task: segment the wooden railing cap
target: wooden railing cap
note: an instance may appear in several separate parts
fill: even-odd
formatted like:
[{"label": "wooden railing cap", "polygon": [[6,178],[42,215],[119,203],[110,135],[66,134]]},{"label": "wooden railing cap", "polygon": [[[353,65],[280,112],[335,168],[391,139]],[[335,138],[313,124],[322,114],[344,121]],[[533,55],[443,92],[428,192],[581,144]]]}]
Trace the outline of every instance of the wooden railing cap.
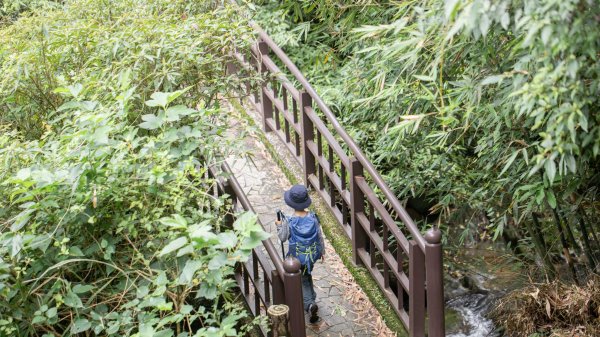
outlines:
[{"label": "wooden railing cap", "polygon": [[283,261],[283,267],[286,272],[291,274],[292,273],[296,273],[300,271],[301,265],[300,261],[297,258],[289,256]]},{"label": "wooden railing cap", "polygon": [[441,243],[441,239],[442,235],[441,231],[437,228],[433,228],[429,230],[428,230],[424,236],[425,240],[430,244],[437,244]]}]

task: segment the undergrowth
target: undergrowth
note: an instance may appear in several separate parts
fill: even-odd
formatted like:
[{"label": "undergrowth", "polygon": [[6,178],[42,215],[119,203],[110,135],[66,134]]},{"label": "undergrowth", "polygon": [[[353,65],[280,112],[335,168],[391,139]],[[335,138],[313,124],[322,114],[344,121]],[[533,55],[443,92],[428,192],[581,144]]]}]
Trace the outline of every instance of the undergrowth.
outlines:
[{"label": "undergrowth", "polygon": [[596,276],[589,279],[587,283],[583,286],[572,285],[557,281],[541,284],[532,284],[522,289],[515,291],[500,299],[492,314],[497,323],[504,327],[506,335],[512,337],[520,336],[591,337],[600,335],[600,277]]},{"label": "undergrowth", "polygon": [[227,196],[213,196],[214,180],[206,175],[208,166],[237,148],[236,143],[223,136],[228,121],[215,98],[232,92],[234,86],[222,77],[230,48],[247,45],[248,25],[230,8],[217,7],[212,1],[164,0],[70,0],[52,8],[20,7],[6,26],[0,26],[0,336],[134,336],[139,337],[242,336],[262,321],[250,318],[237,298],[233,277],[235,263],[245,260],[267,235],[250,213],[241,214],[231,228],[222,225],[229,208]]}]

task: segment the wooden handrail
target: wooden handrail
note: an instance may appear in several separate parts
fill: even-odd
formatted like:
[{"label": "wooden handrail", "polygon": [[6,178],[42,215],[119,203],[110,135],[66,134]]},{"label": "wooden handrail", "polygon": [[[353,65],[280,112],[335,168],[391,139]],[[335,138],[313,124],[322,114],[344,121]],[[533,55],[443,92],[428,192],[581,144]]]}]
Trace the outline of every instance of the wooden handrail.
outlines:
[{"label": "wooden handrail", "polygon": [[[275,268],[280,275],[283,275],[285,271],[284,270],[282,258],[279,255],[271,240],[269,239],[262,242]],[[248,198],[239,184],[236,178],[228,180],[235,194],[237,199],[246,211],[250,211],[257,214],[253,208]],[[227,174],[231,177],[233,177],[233,174],[229,166],[225,161],[221,165],[221,169]]]},{"label": "wooden handrail", "polygon": [[[249,306],[250,302],[246,296],[249,287],[248,280],[252,283],[255,292],[266,305],[271,297],[267,287],[261,289],[259,279],[257,262],[262,267],[265,280],[271,287],[273,291],[273,304],[286,304],[290,309],[290,325],[292,332],[292,337],[306,337],[301,280],[301,265],[296,257],[287,257],[284,261],[278,253],[270,238],[262,241],[262,245],[267,252],[269,260],[273,263],[275,270],[271,268],[262,252],[255,248],[252,252],[252,275],[244,275],[245,281],[236,272],[236,279],[240,285],[244,283],[245,291],[244,296]],[[254,210],[248,198],[227,163],[223,162],[220,166],[221,171],[228,177],[224,179],[230,192],[226,192],[225,185],[217,179],[217,184],[222,193],[228,193],[233,200],[239,202],[244,210],[257,214]],[[254,314],[260,314],[260,304],[255,297],[254,302],[254,308],[250,308]],[[215,167],[210,165],[209,174],[216,178],[220,176]],[[242,264],[242,268],[248,271],[250,266],[248,262]],[[263,224],[257,219],[258,223],[264,228]],[[261,328],[262,334],[268,334]]]},{"label": "wooden handrail", "polygon": [[302,86],[319,108],[330,123],[335,131],[340,136],[356,158],[363,166],[374,182],[380,189],[394,210],[412,235],[421,250],[425,251],[426,242],[419,229],[391,190],[370,161],[358,146],[354,140],[345,130],[341,125],[333,113],[296,66],[283,51],[260,26],[251,21],[250,24],[256,31],[261,41],[265,42],[273,52]]}]

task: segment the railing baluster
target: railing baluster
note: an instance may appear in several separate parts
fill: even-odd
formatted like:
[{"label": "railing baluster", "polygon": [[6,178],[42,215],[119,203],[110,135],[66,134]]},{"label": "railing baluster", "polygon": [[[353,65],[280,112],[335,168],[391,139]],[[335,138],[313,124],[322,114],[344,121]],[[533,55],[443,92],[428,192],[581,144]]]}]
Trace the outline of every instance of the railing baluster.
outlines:
[{"label": "railing baluster", "polygon": [[268,274],[267,274],[266,270],[263,269],[263,280],[265,299],[265,304],[267,308],[270,304],[271,306],[271,296],[270,291]]},{"label": "railing baluster", "polygon": [[384,287],[385,289],[389,289],[390,287],[390,278],[389,267],[388,265],[384,260],[383,265],[383,271]]},{"label": "railing baluster", "polygon": [[364,194],[357,185],[356,180],[357,177],[362,177],[364,173],[363,168],[359,161],[354,157],[350,159],[349,166],[350,191],[351,197],[351,221],[352,239],[353,263],[356,265],[361,265],[363,264],[358,254],[358,249],[366,249],[365,244],[366,234],[363,229],[357,218],[357,214],[364,213]]},{"label": "railing baluster", "polygon": [[[335,188],[334,182],[331,180],[329,180],[329,186],[330,204],[331,208],[336,207]],[[335,171],[334,162],[333,150],[331,146],[331,145],[328,144],[328,156],[329,172],[332,173]]]},{"label": "railing baluster", "polygon": [[[319,190],[323,190],[325,186],[325,181],[324,183],[325,175],[323,169],[323,167],[319,164],[317,164],[318,168],[318,188]],[[322,152],[323,144],[322,137],[321,133],[317,131],[317,154],[320,159],[323,155],[323,150]]]},{"label": "railing baluster", "polygon": [[226,228],[232,228],[234,221],[235,206],[237,202],[237,199],[232,187],[228,180],[227,179],[224,183],[224,192],[228,195],[229,195],[231,202],[231,207],[227,213],[225,215],[223,220],[225,229]]},{"label": "railing baluster", "polygon": [[370,237],[375,231],[375,208],[372,203],[368,203],[369,207],[369,246],[370,264],[371,268],[375,268],[376,266],[376,249],[375,244],[371,238]]},{"label": "railing baluster", "polygon": [[398,311],[405,310],[404,296],[406,292],[403,286],[402,285],[400,280],[396,280],[396,284],[399,290],[398,291]]},{"label": "railing baluster", "polygon": [[[250,55],[250,63],[252,68],[256,71],[260,72],[259,61],[260,55],[256,54],[251,50]],[[258,103],[259,101],[259,95],[260,87],[255,84],[253,86],[252,83],[248,82],[249,88],[252,92],[253,99],[253,103]]]},{"label": "railing baluster", "polygon": [[[293,98],[292,97],[293,118],[293,123],[294,125],[298,125],[299,121],[299,116],[298,118],[299,110],[299,102],[298,102]],[[296,129],[294,128],[295,148],[296,152],[295,153],[296,157],[301,155],[301,147],[302,149],[301,140],[301,135],[300,135],[295,131]]]},{"label": "railing baluster", "polygon": [[[244,93],[252,102],[253,96],[253,94],[251,90],[250,76],[250,71],[247,69],[243,69],[242,72],[245,77],[246,75],[246,79],[245,79],[243,84],[245,87],[245,93]],[[242,53],[242,57],[243,61],[248,62],[251,68],[252,66],[252,60],[251,62],[252,55],[251,51],[250,51],[246,53]],[[243,94],[240,98],[240,104],[244,103],[243,102],[244,95]],[[250,54],[250,57],[247,55]]]},{"label": "railing baluster", "polygon": [[249,282],[249,278],[248,271],[244,266],[242,269],[243,280],[244,286],[244,294],[246,294],[246,295],[250,293]]},{"label": "railing baluster", "polygon": [[[271,83],[271,87],[273,92],[273,105],[275,105],[275,101],[282,99],[279,95],[281,91],[280,89],[280,85],[277,79],[277,78],[274,77]],[[280,122],[280,113],[284,113],[285,112],[280,112],[278,108],[274,107],[274,115],[276,130],[280,130],[281,129]]]},{"label": "railing baluster", "polygon": [[284,132],[286,144],[290,142],[290,125],[287,118],[285,118],[285,116],[289,114],[288,105],[288,92],[284,85],[283,87],[282,85],[282,96],[284,111],[283,115],[284,115]]},{"label": "railing baluster", "polygon": [[402,272],[403,272],[404,251],[402,249],[399,243],[397,243],[396,257],[397,265],[396,264],[397,272],[401,273]]},{"label": "railing baluster", "polygon": [[[268,125],[267,120],[273,118],[273,103],[266,94],[267,86],[266,80],[261,86],[261,90],[260,101],[261,105],[263,121],[263,130],[266,132],[272,131]],[[269,51],[269,47],[266,43],[262,41],[258,43],[258,49],[259,53],[258,57],[259,71],[264,77],[268,72],[268,70],[264,64],[262,59],[264,55],[268,55]]]},{"label": "railing baluster", "polygon": [[383,231],[382,235],[383,247],[384,252],[388,252],[389,250],[389,233],[387,224],[384,223],[383,226]]},{"label": "railing baluster", "polygon": [[292,97],[292,99],[293,121],[294,124],[297,124],[299,120],[298,117],[298,102],[294,99]]},{"label": "railing baluster", "polygon": [[[425,335],[425,290],[424,286],[425,282],[425,256],[414,240],[409,241],[409,270],[409,285],[409,329],[410,337],[420,337]],[[430,331],[429,336],[436,336]],[[401,295],[399,291],[399,296]]]},{"label": "railing baluster", "polygon": [[330,144],[328,144],[328,156],[329,172],[333,172],[335,171],[334,160],[334,155],[333,150]]},{"label": "railing baluster", "polygon": [[300,94],[300,102],[299,107],[302,124],[301,126],[302,134],[301,136],[303,144],[303,153],[304,175],[304,181],[306,186],[309,186],[309,182],[308,178],[310,175],[315,173],[315,158],[311,151],[309,150],[307,145],[309,141],[314,142],[315,135],[313,122],[310,119],[306,113],[306,108],[312,106],[312,97],[307,93],[303,91]]},{"label": "railing baluster", "polygon": [[[340,195],[342,207],[341,211],[342,213],[342,221],[344,226],[347,226],[348,224],[349,211],[348,206],[345,200],[342,195]],[[341,188],[342,192],[339,194],[343,194],[347,189],[347,174],[345,165],[341,162]]]},{"label": "railing baluster", "polygon": [[284,304],[285,302],[285,292],[283,280],[276,270],[272,270],[271,274],[272,276],[272,280],[273,300],[273,304]]}]

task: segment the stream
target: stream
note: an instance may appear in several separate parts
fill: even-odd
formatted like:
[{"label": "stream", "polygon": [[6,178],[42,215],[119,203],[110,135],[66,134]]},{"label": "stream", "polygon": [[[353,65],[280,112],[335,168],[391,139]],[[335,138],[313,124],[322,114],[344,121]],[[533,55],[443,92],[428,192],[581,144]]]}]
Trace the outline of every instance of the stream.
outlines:
[{"label": "stream", "polygon": [[523,280],[523,275],[519,267],[500,246],[488,243],[479,243],[474,247],[462,248],[457,251],[456,261],[460,271],[458,277],[447,277],[445,282],[446,312],[446,332],[448,337],[500,337],[501,335],[488,314],[493,308],[495,301],[508,292],[520,286]]},{"label": "stream", "polygon": [[448,302],[448,308],[454,311],[461,320],[460,325],[456,331],[446,336],[453,337],[497,337],[496,329],[491,319],[485,317],[489,311],[490,307],[493,302],[488,294],[474,293],[467,293]]}]

